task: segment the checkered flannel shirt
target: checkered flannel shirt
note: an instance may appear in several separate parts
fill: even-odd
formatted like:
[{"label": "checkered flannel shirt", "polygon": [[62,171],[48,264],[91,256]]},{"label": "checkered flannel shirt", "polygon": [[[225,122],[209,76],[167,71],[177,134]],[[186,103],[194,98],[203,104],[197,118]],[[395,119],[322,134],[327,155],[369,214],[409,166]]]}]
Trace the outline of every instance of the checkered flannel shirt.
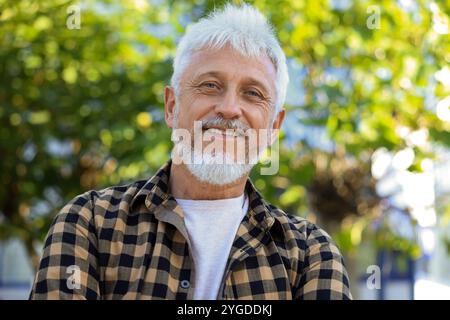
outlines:
[{"label": "checkered flannel shirt", "polygon": [[[195,273],[189,239],[183,218],[183,211],[169,191],[168,185],[171,163],[170,159],[152,178],[124,186],[111,187],[100,191],[89,191],[75,198],[63,207],[52,223],[45,242],[43,253],[29,299],[193,299],[195,278],[203,275]],[[265,201],[248,179],[245,189],[249,200],[249,208],[239,227],[230,252],[217,299],[351,299],[348,277],[341,254],[327,233],[305,219],[289,215]]]}]

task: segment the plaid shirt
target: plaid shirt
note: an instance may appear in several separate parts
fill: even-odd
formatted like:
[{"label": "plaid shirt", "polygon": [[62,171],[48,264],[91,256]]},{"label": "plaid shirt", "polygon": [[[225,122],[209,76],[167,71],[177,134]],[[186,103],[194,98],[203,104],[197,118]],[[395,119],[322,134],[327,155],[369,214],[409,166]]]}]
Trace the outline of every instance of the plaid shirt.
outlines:
[{"label": "plaid shirt", "polygon": [[[148,181],[139,181],[127,186],[117,186],[98,191],[89,191],[75,198],[65,206],[55,218],[46,239],[43,254],[30,296],[31,299],[193,299],[194,278],[203,275],[195,273],[188,235],[183,218],[183,211],[169,192],[168,181],[171,164],[170,160]],[[351,299],[348,278],[342,256],[328,234],[303,218],[288,215],[264,200],[249,179],[245,187],[249,202],[249,209],[239,227],[230,252],[217,299]]]}]

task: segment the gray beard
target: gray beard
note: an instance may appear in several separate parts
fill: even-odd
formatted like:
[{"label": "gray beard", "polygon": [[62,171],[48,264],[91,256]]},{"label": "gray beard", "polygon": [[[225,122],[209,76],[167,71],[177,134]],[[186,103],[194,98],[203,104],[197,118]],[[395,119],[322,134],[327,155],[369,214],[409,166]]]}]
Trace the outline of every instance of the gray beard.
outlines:
[{"label": "gray beard", "polygon": [[[192,149],[192,153],[194,156],[194,160],[198,160],[186,164],[186,166],[191,173],[200,181],[215,185],[224,185],[229,184],[241,178],[249,173],[254,165],[255,164],[248,164],[226,163],[216,163],[216,160],[212,157],[208,155],[204,155],[202,160],[199,155],[196,155]],[[217,156],[223,157],[222,152]]]}]

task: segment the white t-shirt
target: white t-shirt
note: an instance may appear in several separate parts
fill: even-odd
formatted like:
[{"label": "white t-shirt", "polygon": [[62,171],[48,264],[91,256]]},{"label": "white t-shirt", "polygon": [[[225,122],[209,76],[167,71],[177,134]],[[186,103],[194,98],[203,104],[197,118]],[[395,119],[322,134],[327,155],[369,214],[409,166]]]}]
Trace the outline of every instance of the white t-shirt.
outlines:
[{"label": "white t-shirt", "polygon": [[241,196],[234,198],[215,200],[197,200],[175,199],[184,211],[185,217],[185,223],[191,244],[195,270],[194,299],[198,299],[213,300],[217,298],[218,291],[223,277],[228,258],[237,230],[248,209],[248,198],[242,194]]}]

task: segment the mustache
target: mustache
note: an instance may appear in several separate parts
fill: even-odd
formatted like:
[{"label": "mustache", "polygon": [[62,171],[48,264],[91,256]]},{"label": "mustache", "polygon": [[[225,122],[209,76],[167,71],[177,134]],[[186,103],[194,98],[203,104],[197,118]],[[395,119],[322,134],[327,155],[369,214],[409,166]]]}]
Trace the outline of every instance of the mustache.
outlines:
[{"label": "mustache", "polygon": [[202,129],[204,130],[212,128],[218,128],[224,130],[229,129],[246,131],[246,130],[250,129],[250,126],[236,119],[225,119],[219,116],[217,116],[211,119],[201,120]]}]

